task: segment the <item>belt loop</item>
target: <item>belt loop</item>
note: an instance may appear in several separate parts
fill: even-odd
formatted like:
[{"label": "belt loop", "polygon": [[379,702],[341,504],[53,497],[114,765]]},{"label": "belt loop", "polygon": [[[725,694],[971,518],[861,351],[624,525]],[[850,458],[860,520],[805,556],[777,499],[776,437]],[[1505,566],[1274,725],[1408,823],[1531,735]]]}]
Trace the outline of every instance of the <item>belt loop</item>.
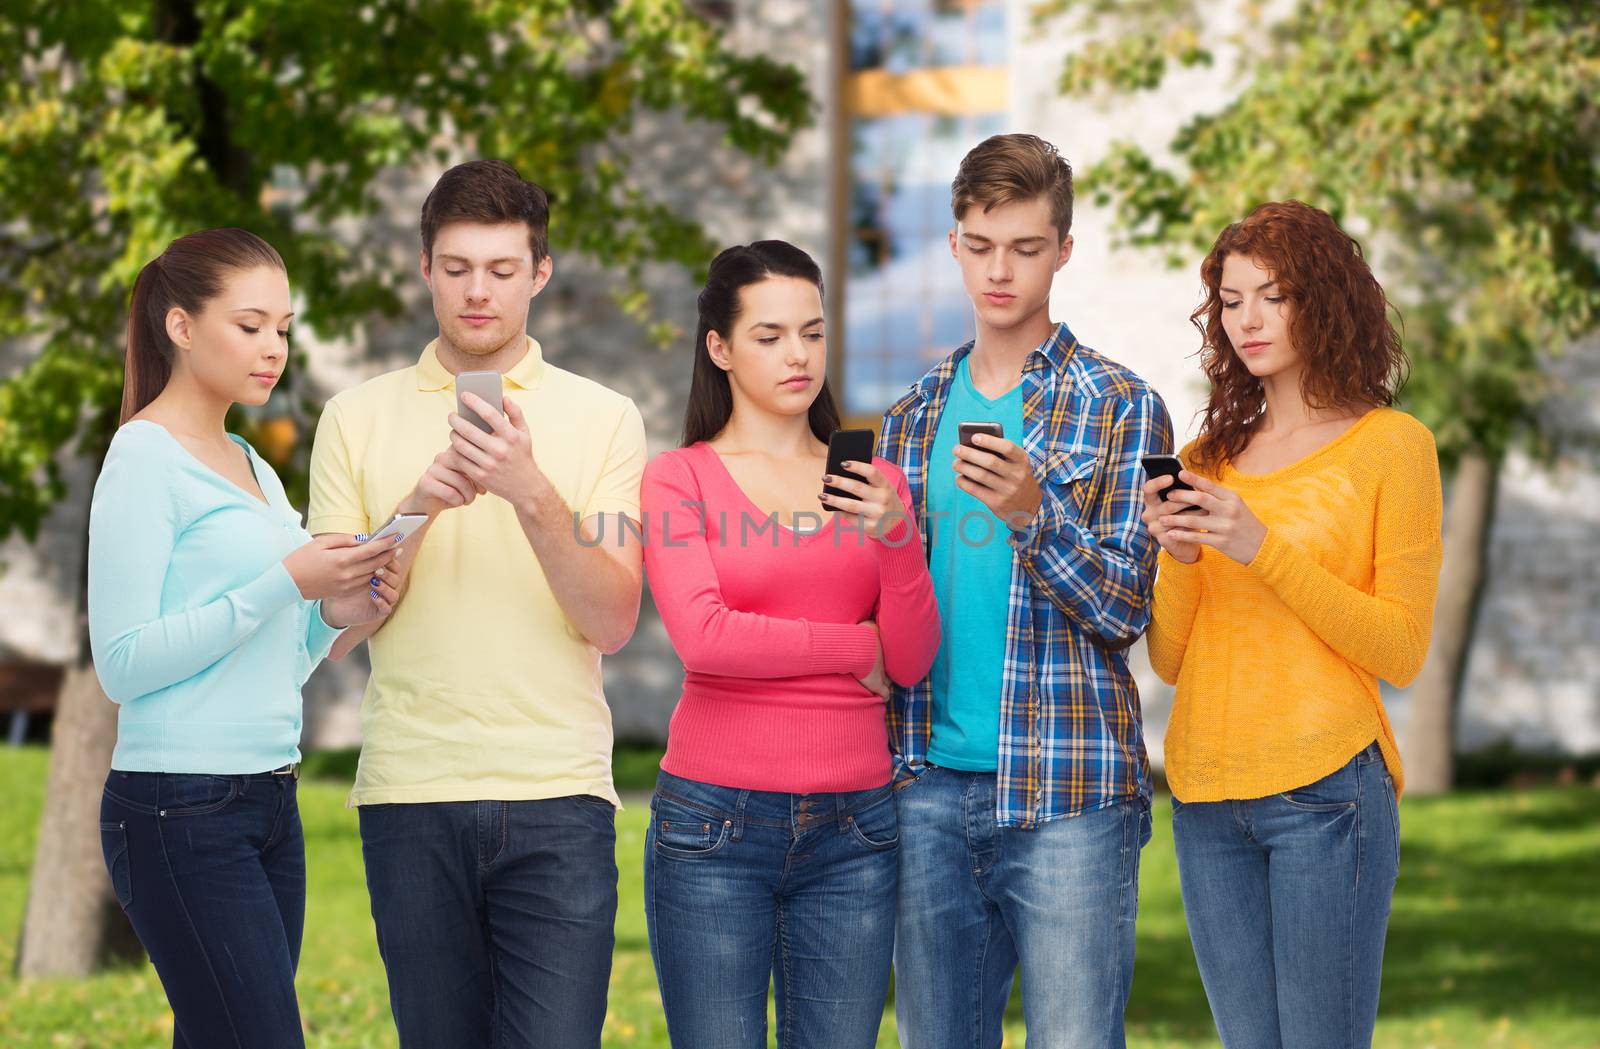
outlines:
[{"label": "belt loop", "polygon": [[751,791],[743,788],[738,794],[733,817],[732,841],[741,842],[745,825],[745,807]]}]

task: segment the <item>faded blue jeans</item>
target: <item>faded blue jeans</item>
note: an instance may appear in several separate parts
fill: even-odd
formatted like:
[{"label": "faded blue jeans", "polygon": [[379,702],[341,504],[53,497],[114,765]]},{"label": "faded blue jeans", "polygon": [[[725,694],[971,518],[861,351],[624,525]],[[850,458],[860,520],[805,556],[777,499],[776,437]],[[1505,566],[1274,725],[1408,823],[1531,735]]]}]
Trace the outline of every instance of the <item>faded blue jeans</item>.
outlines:
[{"label": "faded blue jeans", "polygon": [[895,954],[897,1020],[901,1044],[909,1049],[997,1049],[1002,1044],[1004,1014],[1019,963],[1028,1049],[1119,1049],[1125,1044],[1123,1015],[1132,983],[1140,850],[1150,835],[1149,803],[1138,797],[1030,829],[996,826],[996,775],[927,766],[895,790],[901,828],[899,928]]},{"label": "faded blue jeans", "polygon": [[671,1042],[676,1049],[763,1049],[767,1044],[767,987],[774,986],[779,1049],[867,1049],[875,1045],[888,991],[894,938],[897,831],[895,808],[888,787],[853,792],[802,794],[739,790],[660,773],[645,848],[645,899],[649,938]]},{"label": "faded blue jeans", "polygon": [[1385,935],[1399,859],[1398,815],[1394,787],[1375,743],[1332,774],[1302,788],[1258,799],[1204,803],[1173,802],[1173,824],[1185,911],[1196,958],[1219,1034],[1226,1049],[1365,1049],[1370,1045],[1376,1018]]}]

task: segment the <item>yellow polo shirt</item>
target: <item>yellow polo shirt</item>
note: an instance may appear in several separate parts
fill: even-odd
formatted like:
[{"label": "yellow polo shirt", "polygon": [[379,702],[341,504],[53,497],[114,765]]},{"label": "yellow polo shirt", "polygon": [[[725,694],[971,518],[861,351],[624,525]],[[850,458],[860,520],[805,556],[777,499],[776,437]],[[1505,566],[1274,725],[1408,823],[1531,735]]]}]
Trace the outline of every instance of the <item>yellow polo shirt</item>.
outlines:
[{"label": "yellow polo shirt", "polygon": [[[430,528],[411,568],[406,594],[371,642],[372,673],[361,706],[363,743],[351,804],[534,799],[591,793],[617,803],[611,772],[612,722],[603,692],[600,656],[562,612],[510,504],[487,493],[466,507],[445,510]],[[311,458],[309,532],[368,533],[383,523],[439,452],[448,448],[448,415],[455,407],[454,377],[441,365],[431,342],[416,366],[384,374],[331,399],[322,413]],[[525,413],[536,463],[580,519],[613,512],[639,519],[639,489],[647,454],[642,418],[629,398],[544,361],[539,343],[529,337],[527,355],[504,375],[504,391]]]}]

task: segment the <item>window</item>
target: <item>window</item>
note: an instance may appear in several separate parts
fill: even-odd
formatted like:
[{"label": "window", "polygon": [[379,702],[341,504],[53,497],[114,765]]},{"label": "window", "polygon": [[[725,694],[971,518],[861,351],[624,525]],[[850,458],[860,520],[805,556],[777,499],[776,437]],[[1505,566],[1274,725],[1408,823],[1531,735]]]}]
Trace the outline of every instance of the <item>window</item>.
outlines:
[{"label": "window", "polygon": [[859,0],[849,6],[847,28],[849,63],[842,95],[840,148],[848,154],[836,218],[842,232],[835,272],[843,273],[843,357],[840,375],[843,413],[860,420],[877,415],[934,363],[973,335],[971,311],[945,236],[950,227],[949,185],[960,159],[977,141],[1006,129],[1008,102],[1004,3],[985,0]]}]

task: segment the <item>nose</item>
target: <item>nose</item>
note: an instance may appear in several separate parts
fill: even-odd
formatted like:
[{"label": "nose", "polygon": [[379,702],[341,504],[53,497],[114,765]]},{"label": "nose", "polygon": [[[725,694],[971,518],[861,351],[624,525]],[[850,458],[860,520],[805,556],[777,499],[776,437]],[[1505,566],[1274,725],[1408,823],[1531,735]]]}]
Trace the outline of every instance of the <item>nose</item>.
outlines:
[{"label": "nose", "polygon": [[803,337],[797,335],[785,341],[785,363],[791,367],[799,367],[804,365],[810,356]]},{"label": "nose", "polygon": [[1241,328],[1247,332],[1254,332],[1260,329],[1262,323],[1263,315],[1260,302],[1247,298],[1241,305]]},{"label": "nose", "polygon": [[987,274],[989,281],[994,284],[1002,284],[1008,282],[1012,276],[1010,262],[1006,253],[997,247],[991,253]]},{"label": "nose", "polygon": [[489,292],[486,274],[479,270],[473,270],[465,287],[465,293],[467,301],[474,304],[487,302],[489,298]]}]

